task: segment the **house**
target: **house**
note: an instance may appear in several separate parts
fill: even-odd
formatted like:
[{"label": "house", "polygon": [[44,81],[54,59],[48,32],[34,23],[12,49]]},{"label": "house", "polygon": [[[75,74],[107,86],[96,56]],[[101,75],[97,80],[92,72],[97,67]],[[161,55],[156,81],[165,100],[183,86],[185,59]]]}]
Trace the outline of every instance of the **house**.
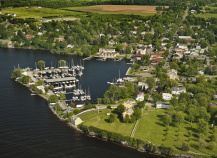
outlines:
[{"label": "house", "polygon": [[137,31],[130,31],[131,36],[132,35],[136,35],[137,33]]},{"label": "house", "polygon": [[42,22],[51,22],[53,20],[49,19],[43,19]]},{"label": "house", "polygon": [[71,118],[71,123],[76,126],[82,123],[83,122],[77,115],[73,115]]},{"label": "house", "polygon": [[149,71],[149,66],[140,66],[140,70],[143,71]]},{"label": "house", "polygon": [[126,109],[133,108],[135,106],[129,101],[125,101],[123,104]]},{"label": "house", "polygon": [[198,69],[198,73],[201,75],[204,75],[204,71],[205,70],[201,69],[199,71]]},{"label": "house", "polygon": [[30,34],[27,34],[23,36],[26,38],[29,39],[36,37],[35,36]]},{"label": "house", "polygon": [[130,109],[126,109],[122,114],[122,116],[124,119],[126,115],[130,115],[129,116],[133,114],[134,112],[132,108],[128,108]]},{"label": "house", "polygon": [[173,69],[169,69],[171,70],[167,70],[167,75],[168,75],[170,79],[177,80],[175,79],[179,80],[179,76],[176,74],[178,73],[177,70]]},{"label": "house", "polygon": [[144,92],[139,92],[139,94],[137,94],[136,100],[139,101],[143,101],[144,99]]},{"label": "house", "polygon": [[136,49],[136,54],[146,54],[147,50],[146,47],[142,47],[144,48]]},{"label": "house", "polygon": [[188,41],[190,41],[194,40],[194,38],[193,40],[191,36],[178,36],[179,39],[184,39]]},{"label": "house", "polygon": [[110,40],[108,43],[108,45],[113,46],[117,44],[118,43],[113,40]]},{"label": "house", "polygon": [[157,58],[153,58],[151,61],[151,64],[158,64],[158,63],[165,58],[162,57],[155,57]]},{"label": "house", "polygon": [[136,59],[138,61],[142,59],[143,54],[135,54],[134,56]]},{"label": "house", "polygon": [[172,90],[172,94],[178,94],[178,95],[182,93],[186,93],[186,88],[184,87],[172,87],[171,90]]},{"label": "house", "polygon": [[196,10],[192,10],[190,11],[192,15],[193,14],[197,13]]},{"label": "house", "polygon": [[170,105],[164,102],[156,102],[156,108],[166,108],[166,109],[170,107]]},{"label": "house", "polygon": [[217,101],[217,95],[213,95],[213,100]]},{"label": "house", "polygon": [[44,92],[45,94],[45,90],[44,86],[37,86],[37,89],[41,90],[43,94]]},{"label": "house", "polygon": [[177,43],[177,48],[182,49],[188,49],[187,45],[182,43]]},{"label": "house", "polygon": [[171,100],[172,98],[172,94],[168,93],[162,93],[162,96],[164,100]]},{"label": "house", "polygon": [[16,14],[12,14],[12,17],[16,17]]},{"label": "house", "polygon": [[60,42],[63,41],[65,40],[64,37],[64,36],[60,36],[56,39]]},{"label": "house", "polygon": [[41,32],[38,32],[37,35],[40,36],[44,33]]},{"label": "house", "polygon": [[69,44],[68,43],[67,48],[73,48],[74,46],[75,45]]}]

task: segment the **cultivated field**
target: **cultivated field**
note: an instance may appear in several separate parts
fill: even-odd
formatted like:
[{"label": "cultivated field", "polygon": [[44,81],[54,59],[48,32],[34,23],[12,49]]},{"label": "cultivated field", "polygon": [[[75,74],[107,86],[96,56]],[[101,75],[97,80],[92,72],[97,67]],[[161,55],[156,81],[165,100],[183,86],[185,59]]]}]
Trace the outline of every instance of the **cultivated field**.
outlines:
[{"label": "cultivated field", "polygon": [[[158,6],[146,6],[128,5],[95,5],[97,6],[80,7],[73,7],[65,8],[63,9],[70,10],[74,10],[88,12],[96,12],[102,14],[133,14],[146,15],[144,14],[151,15],[157,13],[156,8]],[[168,8],[167,5],[166,8]]]},{"label": "cultivated field", "polygon": [[66,10],[57,9],[47,8],[39,8],[35,7],[27,8],[23,7],[20,7],[16,8],[6,8],[2,9],[2,14],[8,13],[11,14],[15,14],[18,16],[16,17],[25,18],[36,18],[49,17],[75,17],[79,15],[83,15],[86,13],[72,11]]}]

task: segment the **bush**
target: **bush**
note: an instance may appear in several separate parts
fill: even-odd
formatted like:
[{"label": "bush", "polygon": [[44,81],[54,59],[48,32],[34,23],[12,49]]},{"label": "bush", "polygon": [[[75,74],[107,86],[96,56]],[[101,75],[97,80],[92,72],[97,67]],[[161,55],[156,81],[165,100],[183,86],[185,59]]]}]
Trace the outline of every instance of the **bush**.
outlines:
[{"label": "bush", "polygon": [[108,109],[112,109],[110,105],[107,106]]},{"label": "bush", "polygon": [[81,111],[78,109],[74,109],[73,113],[76,115]]},{"label": "bush", "polygon": [[12,79],[16,79],[17,77],[21,77],[22,73],[22,71],[19,67],[19,69],[14,69],[12,74],[11,77]]},{"label": "bush", "polygon": [[110,123],[114,122],[116,119],[116,115],[112,113],[111,113],[108,120]]},{"label": "bush", "polygon": [[184,142],[182,145],[182,150],[187,151],[190,149],[189,144]]}]

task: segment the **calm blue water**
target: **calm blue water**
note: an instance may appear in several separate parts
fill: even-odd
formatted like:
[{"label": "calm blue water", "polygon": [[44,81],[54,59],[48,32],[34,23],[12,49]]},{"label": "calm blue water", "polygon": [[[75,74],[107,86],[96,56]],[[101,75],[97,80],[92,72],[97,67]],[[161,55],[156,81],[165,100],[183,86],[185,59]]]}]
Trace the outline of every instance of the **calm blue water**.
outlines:
[{"label": "calm blue water", "polygon": [[[53,66],[59,60],[63,59],[70,62],[73,57],[75,64],[80,63],[81,58],[72,56],[62,56],[49,54],[47,51],[35,50],[5,49],[0,49],[0,66],[1,70],[0,81],[1,84],[0,91],[0,158],[13,158],[48,158],[52,157],[59,158],[93,158],[122,157],[129,158],[156,157],[156,156],[140,153],[135,150],[123,147],[119,145],[99,140],[95,138],[91,138],[68,127],[66,123],[62,122],[52,113],[43,99],[37,96],[31,96],[29,90],[25,87],[11,80],[10,78],[13,68],[19,64],[21,68],[30,67],[34,67],[36,62],[41,59],[47,62],[46,66],[50,66],[51,61]],[[107,85],[107,81],[111,81],[116,77],[118,77],[119,69],[122,77],[128,68],[124,61],[118,62],[114,62],[110,61],[106,62],[91,60],[84,63],[85,67],[84,74],[80,80],[83,89],[89,87],[93,100],[98,97],[102,97],[109,85]]]}]

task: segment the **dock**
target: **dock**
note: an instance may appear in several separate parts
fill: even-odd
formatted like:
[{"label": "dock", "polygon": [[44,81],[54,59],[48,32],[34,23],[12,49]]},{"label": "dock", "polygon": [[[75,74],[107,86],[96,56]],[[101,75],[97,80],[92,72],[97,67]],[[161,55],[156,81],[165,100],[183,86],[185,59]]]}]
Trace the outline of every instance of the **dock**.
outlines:
[{"label": "dock", "polygon": [[87,58],[82,59],[83,61],[88,60],[92,60],[90,59],[94,58],[94,56],[88,56],[90,57],[85,57]]},{"label": "dock", "polygon": [[64,77],[66,78],[62,78],[50,79],[46,79],[45,81],[46,83],[50,83],[63,82],[76,80],[76,78],[74,77]]}]

